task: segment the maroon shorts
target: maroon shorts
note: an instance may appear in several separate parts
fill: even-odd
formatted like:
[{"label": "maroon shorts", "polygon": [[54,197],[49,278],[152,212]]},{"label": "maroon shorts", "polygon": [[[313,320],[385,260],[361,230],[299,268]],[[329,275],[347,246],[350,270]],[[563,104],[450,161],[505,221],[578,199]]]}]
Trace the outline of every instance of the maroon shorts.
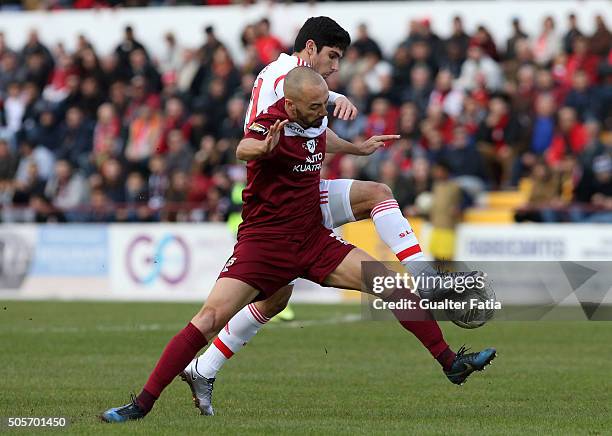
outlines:
[{"label": "maroon shorts", "polygon": [[295,279],[301,277],[322,285],[326,277],[336,269],[354,246],[344,241],[330,230],[321,225],[315,229],[305,234],[288,236],[256,235],[244,235],[240,236],[233,253],[220,274],[219,278],[234,278],[254,287],[268,297]]}]

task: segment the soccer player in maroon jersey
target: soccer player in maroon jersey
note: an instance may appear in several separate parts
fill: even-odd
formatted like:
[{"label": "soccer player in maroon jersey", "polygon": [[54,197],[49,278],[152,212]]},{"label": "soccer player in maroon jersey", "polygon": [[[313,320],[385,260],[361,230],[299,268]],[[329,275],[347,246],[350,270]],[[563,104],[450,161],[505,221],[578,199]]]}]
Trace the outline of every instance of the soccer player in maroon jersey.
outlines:
[{"label": "soccer player in maroon jersey", "polygon": [[[413,276],[424,275],[434,276],[438,273],[425,259],[409,221],[403,216],[390,188],[382,183],[347,179],[321,179],[319,183],[320,203],[323,225],[330,230],[353,221],[372,218],[375,229],[381,240],[394,252],[401,263]],[[350,35],[329,16],[310,17],[299,31],[294,44],[293,55],[282,54],[259,73],[255,81],[245,119],[245,131],[249,130],[256,117],[284,96],[283,87],[284,80],[289,71],[299,66],[308,66],[326,78],[339,70],[339,61],[350,42]],[[269,297],[248,305],[236,314],[202,355],[194,359],[187,367],[182,377],[188,381],[198,400],[200,410],[206,415],[213,415],[212,398],[213,384],[220,369],[231,358],[275,315],[284,313],[293,290],[292,282]],[[358,155],[371,155],[384,143],[375,138],[359,143],[353,143],[340,138],[328,127],[326,137],[328,152]],[[334,105],[333,116],[346,120],[355,118],[358,110],[344,95],[329,91],[328,105]],[[422,286],[418,293],[429,298],[439,298],[443,290]],[[303,129],[305,137],[316,134],[327,125],[328,120],[325,116],[321,121],[321,126]],[[307,165],[318,164],[310,161]],[[467,272],[462,274],[469,275],[474,273]]]},{"label": "soccer player in maroon jersey", "polygon": [[[124,422],[146,416],[164,389],[239,310],[258,298],[271,295],[297,277],[304,277],[325,286],[371,292],[362,280],[362,262],[376,262],[371,256],[343,240],[321,224],[321,212],[319,204],[319,188],[320,166],[326,151],[326,131],[322,126],[329,94],[325,80],[310,68],[297,67],[287,75],[284,86],[285,96],[252,122],[236,153],[247,162],[247,184],[244,195],[243,222],[240,226],[234,251],[214,286],[205,304],[186,327],[170,340],[140,394],[127,405],[105,411],[100,418],[107,422]],[[445,341],[438,325],[429,312],[417,304],[408,316],[403,309],[391,309],[401,325],[416,336],[438,362],[451,382],[461,385],[472,372],[483,369],[495,357],[496,349],[488,348],[480,352],[467,354],[463,348],[455,354]],[[388,302],[419,301],[417,294],[404,289],[387,289],[377,296]],[[375,275],[390,274],[381,263]],[[385,136],[372,138],[374,142],[391,139]],[[306,129],[315,129],[309,136],[303,136]]]}]

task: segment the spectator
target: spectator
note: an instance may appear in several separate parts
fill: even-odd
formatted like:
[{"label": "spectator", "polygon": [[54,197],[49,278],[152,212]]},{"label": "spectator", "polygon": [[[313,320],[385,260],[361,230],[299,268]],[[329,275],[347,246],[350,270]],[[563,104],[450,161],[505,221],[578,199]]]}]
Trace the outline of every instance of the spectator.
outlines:
[{"label": "spectator", "polygon": [[554,115],[556,110],[556,106],[553,96],[549,94],[542,94],[536,101],[536,116],[533,125],[531,137],[531,151],[537,155],[542,155],[549,147],[554,135],[555,125]]},{"label": "spectator", "polygon": [[199,56],[201,64],[204,68],[207,68],[212,60],[213,54],[217,48],[224,45],[217,39],[215,34],[214,27],[209,25],[204,28],[205,37],[205,41],[199,50]]},{"label": "spectator", "polygon": [[39,118],[39,124],[32,127],[27,131],[27,139],[33,143],[43,146],[53,152],[57,152],[61,142],[61,132],[57,122],[57,115],[50,107],[46,107],[41,111]]},{"label": "spectator", "polygon": [[492,37],[486,26],[480,25],[477,30],[472,39],[477,45],[481,47],[486,54],[492,59],[498,63],[500,59],[495,42]]},{"label": "spectator", "polygon": [[563,38],[563,47],[566,54],[570,55],[573,51],[574,40],[578,37],[583,36],[583,33],[578,29],[577,19],[576,14],[572,13],[568,15],[568,29]]},{"label": "spectator", "polygon": [[171,131],[179,129],[184,139],[189,138],[191,129],[191,124],[189,118],[186,113],[184,104],[179,98],[173,97],[168,100],[165,105],[165,109],[163,119],[163,124],[160,138],[155,149],[157,153],[166,153],[168,150],[168,136]]},{"label": "spectator", "polygon": [[83,222],[98,223],[112,223],[116,219],[113,206],[105,191],[98,189],[91,192],[90,206],[81,218]]},{"label": "spectator", "polygon": [[85,180],[79,173],[75,171],[69,161],[65,160],[59,160],[55,165],[55,170],[53,175],[46,184],[45,195],[50,199],[52,206],[56,208],[68,217],[69,220],[77,220],[81,216],[77,209],[85,203],[87,199],[87,185]]},{"label": "spectator", "polygon": [[453,48],[452,50],[457,50],[457,58],[461,63],[466,59],[467,55],[468,48],[470,43],[470,36],[465,32],[463,22],[461,16],[454,16],[452,22],[452,32],[450,37],[446,42],[446,48],[447,54],[450,58],[451,45]]},{"label": "spectator", "polygon": [[365,130],[365,136],[370,137],[376,135],[381,135],[394,134],[397,127],[398,113],[396,109],[392,107],[389,101],[383,98],[378,98],[373,101],[371,114],[368,118]]},{"label": "spectator", "polygon": [[411,86],[405,90],[402,96],[402,102],[413,102],[419,110],[419,113],[425,113],[429,104],[432,90],[431,85],[431,72],[427,66],[423,64],[415,65],[411,72]]},{"label": "spectator", "polygon": [[285,48],[281,41],[275,36],[270,33],[270,22],[267,18],[263,18],[256,24],[256,32],[257,36],[254,44],[261,62],[265,65],[277,59],[280,54],[285,50]]},{"label": "spectator", "polygon": [[231,139],[238,141],[241,139],[244,133],[244,116],[246,109],[244,100],[237,98],[231,98],[227,104],[227,118],[224,119],[219,133],[221,137]]},{"label": "spectator", "polygon": [[190,145],[186,144],[183,134],[180,130],[176,129],[170,131],[168,135],[168,152],[166,156],[166,168],[167,174],[171,175],[177,172],[187,173],[191,168],[193,156]]},{"label": "spectator", "polygon": [[394,193],[394,197],[402,210],[410,205],[411,196],[409,183],[407,179],[400,173],[400,169],[397,163],[393,160],[388,159],[381,162],[379,172],[380,176],[379,180],[390,188]]},{"label": "spectator", "polygon": [[55,157],[48,149],[43,146],[34,146],[31,142],[24,140],[20,142],[19,151],[19,163],[15,177],[16,182],[26,183],[29,177],[29,168],[32,164],[36,165],[40,177],[45,181],[50,178],[53,172]]},{"label": "spectator", "polygon": [[458,82],[463,89],[468,91],[477,89],[480,85],[491,91],[496,91],[500,89],[502,85],[502,76],[500,67],[493,59],[488,56],[480,45],[476,41],[472,40],[468,50],[468,58],[463,64]]},{"label": "spectator", "polygon": [[4,139],[0,139],[0,192],[6,191],[12,184],[17,170],[18,160],[17,156],[12,152],[7,141]]},{"label": "spectator", "polygon": [[84,117],[90,120],[94,120],[96,117],[98,108],[104,101],[104,99],[100,85],[98,81],[95,77],[91,76],[89,77],[85,77],[81,83],[80,90],[80,97],[78,105],[82,110]]},{"label": "spectator", "polygon": [[125,157],[128,162],[131,169],[145,170],[148,160],[156,151],[156,147],[160,141],[162,130],[162,119],[157,108],[157,103],[153,102],[149,102],[149,104],[141,106],[135,120],[131,123],[127,143],[125,149]]},{"label": "spectator", "polygon": [[14,187],[14,192],[12,200],[13,205],[20,207],[24,207],[28,206],[31,198],[37,196],[44,196],[44,194],[46,183],[40,176],[37,165],[32,162],[27,169],[27,176],[25,180],[15,182]]},{"label": "spectator", "polygon": [[558,125],[550,146],[546,154],[547,163],[554,167],[558,165],[566,154],[575,155],[581,152],[584,148],[587,142],[588,138],[587,132],[583,124],[578,121],[576,111],[572,108],[567,106],[560,109],[558,113]]},{"label": "spectator", "polygon": [[150,173],[148,181],[148,207],[154,211],[157,211],[163,207],[165,195],[168,188],[169,183],[166,168],[166,163],[164,157],[160,155],[153,155],[149,162],[149,171]]},{"label": "spectator", "polygon": [[118,58],[119,68],[127,74],[129,74],[130,68],[130,55],[137,50],[143,50],[146,57],[146,48],[135,38],[134,31],[132,26],[126,26],[124,30],[124,35],[123,39],[116,48],[115,52]]},{"label": "spectator", "polygon": [[469,135],[463,126],[456,126],[453,130],[453,135],[452,140],[445,148],[442,157],[448,164],[451,176],[455,178],[462,178],[463,182],[471,186],[476,186],[480,191],[484,190],[484,185],[488,180],[485,167],[482,158],[477,149],[474,143],[470,143]]},{"label": "spectator", "polygon": [[125,207],[120,207],[117,211],[117,220],[130,222],[145,221],[150,221],[153,215],[147,204],[149,199],[147,187],[143,175],[137,172],[132,172],[127,176],[125,187]]},{"label": "spectator", "polygon": [[609,52],[612,47],[612,34],[607,27],[602,15],[597,15],[595,18],[595,26],[596,30],[591,37],[589,42],[591,54],[592,53],[597,56],[602,57],[606,56]]},{"label": "spectator", "polygon": [[576,199],[588,205],[584,210],[574,212],[574,219],[585,220],[591,222],[609,223],[612,222],[612,157],[609,152],[598,156],[593,160],[592,167],[586,169],[582,178],[576,188]]},{"label": "spectator", "polygon": [[179,71],[183,62],[182,59],[183,49],[179,45],[173,32],[167,32],[164,36],[164,41],[165,45],[164,52],[159,61],[160,70],[163,75],[176,75]]},{"label": "spectator", "polygon": [[350,83],[354,77],[362,75],[366,68],[366,60],[360,56],[358,49],[353,46],[349,46],[340,62],[341,62],[341,66],[338,73],[337,73],[340,77],[341,82],[346,83]]},{"label": "spectator", "polygon": [[177,73],[177,85],[180,92],[184,93],[188,92],[200,67],[197,57],[197,51],[186,48],[182,53],[182,60],[181,65]]},{"label": "spectator", "polygon": [[54,207],[46,196],[37,194],[31,197],[29,205],[34,215],[33,221],[37,223],[53,223],[66,222],[66,217],[61,211]]},{"label": "spectator", "polygon": [[571,86],[575,73],[580,70],[583,70],[588,77],[589,85],[593,85],[598,82],[597,71],[599,61],[597,57],[590,52],[588,40],[584,37],[576,37],[574,40],[573,53],[569,57],[567,61],[565,78],[564,83],[567,87]]},{"label": "spectator", "polygon": [[20,70],[17,56],[14,52],[8,51],[0,57],[0,97],[5,98],[9,87],[13,83],[18,84],[24,80],[23,74]]},{"label": "spectator", "polygon": [[158,94],[162,89],[161,75],[149,60],[144,49],[145,48],[136,48],[129,53],[129,77],[141,76],[145,79],[150,91]]},{"label": "spectator", "polygon": [[398,132],[402,137],[416,142],[420,139],[419,124],[419,110],[415,103],[407,102],[400,107],[400,112]]},{"label": "spectator", "polygon": [[515,47],[518,41],[525,40],[529,38],[528,34],[522,29],[521,20],[517,17],[512,18],[512,33],[511,37],[507,39],[506,48],[505,59],[513,59],[516,55]]},{"label": "spectator", "polygon": [[26,109],[26,100],[19,82],[13,82],[8,85],[7,93],[7,97],[4,102],[4,106],[3,115],[5,127],[4,126],[5,135],[11,138],[20,130]]},{"label": "spectator", "polygon": [[43,70],[49,72],[52,70],[54,63],[53,56],[47,47],[40,41],[38,33],[36,30],[30,30],[26,43],[21,51],[21,58],[27,60],[33,55],[39,55]]},{"label": "spectator", "polygon": [[597,90],[595,88],[589,87],[589,79],[585,71],[579,70],[574,73],[572,81],[572,86],[565,100],[565,106],[574,108],[577,114],[580,114],[580,118],[584,121],[589,118],[600,119],[600,101]]},{"label": "spectator", "polygon": [[60,128],[60,141],[59,146],[55,153],[59,160],[68,160],[73,167],[82,168],[86,168],[89,161],[89,154],[91,153],[93,144],[93,129],[91,124],[84,116],[83,112],[77,107],[71,107],[66,114],[66,121]]},{"label": "spectator", "polygon": [[97,121],[94,129],[93,138],[93,147],[92,160],[96,167],[100,167],[106,159],[118,157],[122,148],[121,133],[121,125],[120,120],[116,113],[114,106],[110,103],[105,103],[98,108],[97,115]]},{"label": "spectator", "polygon": [[544,20],[542,30],[536,39],[532,42],[533,46],[534,60],[540,65],[544,66],[550,64],[554,58],[560,51],[560,41],[555,29],[555,24],[553,19],[551,16],[547,16]]},{"label": "spectator", "polygon": [[351,102],[358,108],[359,112],[355,120],[333,120],[333,129],[341,138],[352,141],[357,137],[363,135],[367,122],[366,112],[369,105],[369,95],[367,86],[362,76],[355,76],[350,83],[348,89],[348,96]]},{"label": "spectator", "polygon": [[166,193],[166,206],[162,214],[162,220],[172,222],[183,222],[188,220],[189,210],[189,205],[187,204],[189,187],[188,182],[188,177],[186,173],[180,170],[173,172],[170,181],[169,187]]},{"label": "spectator", "polygon": [[358,25],[357,36],[354,42],[353,41],[353,46],[361,57],[371,53],[375,54],[377,57],[382,59],[383,55],[380,47],[377,42],[372,39],[369,34],[367,26],[364,22]]},{"label": "spectator", "polygon": [[485,119],[481,122],[476,137],[479,150],[483,157],[493,181],[500,186],[508,186],[511,180],[512,166],[515,155],[516,156],[521,134],[521,127],[513,113],[511,111],[506,98],[500,94],[492,98],[489,103],[489,113]]},{"label": "spectator", "polygon": [[125,183],[122,166],[118,160],[114,159],[107,159],[102,165],[100,169],[100,173],[102,181],[100,188],[105,194],[105,202],[111,202],[116,204],[120,204],[126,202],[125,189]]},{"label": "spectator", "polygon": [[559,219],[559,212],[556,210],[565,205],[560,196],[560,181],[544,161],[540,160],[533,167],[529,179],[531,188],[528,200],[525,206],[515,213],[515,220],[518,222],[530,221],[535,222],[553,222]]},{"label": "spectator", "polygon": [[441,105],[445,113],[454,118],[456,118],[461,112],[463,104],[463,93],[457,89],[453,89],[453,80],[452,73],[448,70],[441,70],[436,77],[434,88],[430,96],[430,100],[429,104],[437,104]]},{"label": "spectator", "polygon": [[379,57],[376,53],[371,52],[364,55],[363,76],[370,93],[375,95],[387,90],[390,90],[392,83],[392,68],[391,64]]}]

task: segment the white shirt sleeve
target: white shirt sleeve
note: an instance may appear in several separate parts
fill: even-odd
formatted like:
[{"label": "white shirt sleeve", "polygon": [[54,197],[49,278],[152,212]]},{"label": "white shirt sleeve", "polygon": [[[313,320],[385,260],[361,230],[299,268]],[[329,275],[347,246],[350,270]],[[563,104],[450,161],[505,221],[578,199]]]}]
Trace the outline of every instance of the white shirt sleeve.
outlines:
[{"label": "white shirt sleeve", "polygon": [[337,99],[341,97],[345,97],[343,94],[337,93],[333,91],[329,91],[329,102],[333,104]]}]

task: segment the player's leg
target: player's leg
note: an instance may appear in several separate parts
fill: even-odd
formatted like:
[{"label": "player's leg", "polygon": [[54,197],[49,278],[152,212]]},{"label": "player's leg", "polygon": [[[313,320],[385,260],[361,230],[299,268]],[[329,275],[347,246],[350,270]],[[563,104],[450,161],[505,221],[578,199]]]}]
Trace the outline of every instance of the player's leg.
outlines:
[{"label": "player's leg", "polygon": [[[408,289],[387,289],[377,296],[388,302],[415,302],[410,309],[391,309],[393,314],[404,328],[414,334],[440,364],[449,381],[455,384],[463,384],[471,372],[483,370],[493,359],[496,355],[496,349],[488,348],[480,352],[467,354],[463,346],[456,355],[445,342],[441,329],[428,310],[421,308],[418,303],[420,299],[417,294]],[[325,268],[311,270],[314,279],[319,278],[324,285],[348,289],[357,289],[367,293],[373,293],[365,284],[372,281],[374,276],[383,277],[389,274],[395,275],[382,264],[377,262],[365,252],[356,248],[346,254],[346,248],[336,244],[323,244],[327,246],[322,250],[328,258],[339,258],[343,256],[342,260],[332,272],[326,275],[321,280],[321,274],[325,274]],[[362,272],[363,262],[370,262],[368,270]],[[362,283],[362,273],[370,275]]]},{"label": "player's leg", "polygon": [[[336,227],[350,221],[372,218],[377,232],[386,245],[394,252],[397,258],[413,276],[434,276],[438,274],[431,264],[426,261],[417,238],[408,220],[404,217],[390,188],[384,184],[373,182],[340,179],[328,182],[327,187],[329,194],[328,220]],[[431,299],[440,299],[445,297],[449,290],[444,288],[435,288],[436,280],[422,280],[418,291],[421,297]],[[450,275],[477,275],[481,272],[455,272]]]},{"label": "player's leg", "polygon": [[[415,308],[408,313],[407,310],[392,310],[393,314],[404,328],[414,334],[429,351],[445,370],[449,370],[456,355],[445,341],[441,329],[428,310],[421,309],[417,303]],[[324,285],[340,288],[360,290],[367,293],[371,293],[362,281],[362,262],[370,262],[371,274],[379,276],[396,275],[380,263],[372,263],[376,260],[362,250],[355,248],[349,253],[335,270],[324,279]],[[414,293],[407,289],[386,289],[379,297],[386,301],[399,301],[403,299],[417,302],[421,299]]]},{"label": "player's leg", "polygon": [[[286,268],[287,261],[283,250],[278,250],[281,245],[287,242],[282,240],[262,241],[258,242],[248,239],[238,243],[237,247],[220,276],[243,277],[248,281],[257,285],[259,289],[268,291],[264,300],[249,303],[239,310],[223,327],[216,338],[201,356],[191,361],[181,374],[182,379],[190,386],[194,402],[203,415],[213,415],[212,399],[214,382],[218,372],[229,359],[246,345],[257,332],[275,315],[285,308],[292,292],[292,285],[282,286],[296,278],[290,268]],[[266,260],[259,264],[261,254],[266,254]],[[285,247],[290,251],[295,248]]]},{"label": "player's leg", "polygon": [[206,378],[211,385],[218,372],[226,362],[245,346],[268,321],[283,310],[287,306],[294,285],[289,285],[280,289],[270,297],[256,302],[249,303],[231,318],[218,335],[202,355],[192,361],[185,369],[186,376],[193,374]]},{"label": "player's leg", "polygon": [[351,186],[350,195],[351,207],[357,220],[372,218],[377,232],[381,239],[385,242],[411,274],[420,274],[424,257],[417,238],[409,222],[403,215],[397,202],[394,198],[391,190],[387,185],[375,182],[355,181]]},{"label": "player's leg", "polygon": [[145,416],[152,408],[161,393],[195,356],[199,350],[207,344],[229,320],[233,316],[242,308],[256,297],[259,291],[250,285],[233,278],[220,278],[215,284],[212,291],[203,307],[192,319],[188,325],[169,341],[144,387],[139,395],[129,404],[122,407],[109,409],[100,416],[105,422],[122,422],[133,419],[139,419]]}]

